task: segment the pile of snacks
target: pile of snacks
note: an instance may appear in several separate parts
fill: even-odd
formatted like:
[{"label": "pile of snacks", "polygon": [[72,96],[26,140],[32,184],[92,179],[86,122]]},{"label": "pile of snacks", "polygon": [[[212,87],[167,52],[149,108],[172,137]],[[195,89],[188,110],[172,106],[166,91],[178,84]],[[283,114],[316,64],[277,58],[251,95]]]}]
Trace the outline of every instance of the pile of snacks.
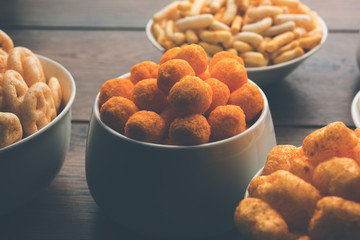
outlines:
[{"label": "pile of snacks", "polygon": [[20,140],[25,136],[28,136],[36,132],[45,126],[56,117],[61,105],[62,99],[62,91],[57,77],[52,77],[46,81],[42,66],[37,56],[30,50],[24,47],[15,47],[11,38],[4,32],[0,30],[0,42],[1,46],[0,51],[0,149]]},{"label": "pile of snacks", "polygon": [[269,154],[261,176],[255,177],[250,183],[248,188],[249,198],[242,200],[237,207],[234,218],[236,226],[247,239],[301,239],[322,240],[343,239],[352,240],[359,239],[360,233],[360,128],[353,131],[345,126],[342,122],[334,122],[308,135],[304,140],[301,149],[291,145],[279,145],[272,149]]},{"label": "pile of snacks", "polygon": [[319,44],[322,40],[323,30],[317,14],[298,0],[189,0],[185,1],[174,1],[153,15],[152,33],[157,42],[163,47],[167,49],[187,43],[191,44],[195,43],[201,45],[210,56],[224,50],[236,53],[243,58],[246,67],[260,67],[285,62],[299,57]]},{"label": "pile of snacks", "polygon": [[191,44],[173,48],[164,53],[158,64],[150,61],[145,61],[134,65],[131,69],[129,79],[117,78],[106,81],[101,87],[98,101],[101,120],[114,130],[130,138],[146,142],[179,145],[196,145],[220,140],[234,136],[242,132],[258,118],[264,106],[264,100],[259,88],[248,81],[247,74],[242,59],[232,52],[218,52],[209,63],[204,49],[200,45]]}]

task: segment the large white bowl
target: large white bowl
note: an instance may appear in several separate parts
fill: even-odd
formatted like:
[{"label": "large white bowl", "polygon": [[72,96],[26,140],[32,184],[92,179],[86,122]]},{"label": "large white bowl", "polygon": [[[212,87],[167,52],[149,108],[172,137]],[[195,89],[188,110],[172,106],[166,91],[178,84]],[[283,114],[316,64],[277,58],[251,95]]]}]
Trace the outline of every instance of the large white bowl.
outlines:
[{"label": "large white bowl", "polygon": [[354,123],[357,128],[360,128],[360,90],[355,96],[352,102],[351,108],[351,112],[352,118]]},{"label": "large white bowl", "polygon": [[[326,40],[328,35],[328,31],[327,26],[323,19],[319,17],[320,22],[323,28],[323,36],[320,44],[300,57],[283,63],[262,67],[247,67],[247,72],[249,79],[253,80],[259,87],[266,86],[282,79],[285,77],[295,69],[305,60],[318,51],[324,44]],[[153,21],[151,18],[146,25],[146,34],[150,42],[159,50],[163,52],[166,50],[157,42],[152,33],[151,28]]]},{"label": "large white bowl", "polygon": [[48,58],[42,56],[38,56],[43,67],[46,78],[53,76],[57,77],[61,85],[63,96],[63,108],[56,118],[43,128],[37,132],[15,143],[4,148],[0,149],[0,215],[5,214],[26,203],[33,198],[47,186],[53,179],[61,168],[68,149],[71,133],[71,114],[70,112],[75,96],[76,89],[74,80],[70,73],[60,64]]},{"label": "large white bowl", "polygon": [[86,175],[89,188],[92,195],[96,202],[104,212],[121,224],[131,229],[150,235],[165,237],[172,239],[189,239],[207,236],[227,231],[233,228],[233,215],[238,202],[243,196],[247,186],[252,177],[264,164],[268,153],[276,144],[274,128],[267,99],[262,90],[265,106],[258,120],[248,129],[244,132],[231,138],[216,142],[193,146],[176,146],[148,143],[134,140],[116,132],[102,122],[99,116],[98,102],[98,95],[94,103],[89,129],[86,150]]}]

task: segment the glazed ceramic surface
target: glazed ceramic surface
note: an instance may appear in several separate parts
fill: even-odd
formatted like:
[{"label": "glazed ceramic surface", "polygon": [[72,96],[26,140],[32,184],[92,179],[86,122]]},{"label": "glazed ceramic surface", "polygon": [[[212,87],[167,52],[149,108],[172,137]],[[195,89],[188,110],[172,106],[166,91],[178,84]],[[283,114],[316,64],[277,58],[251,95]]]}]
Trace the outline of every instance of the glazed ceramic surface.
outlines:
[{"label": "glazed ceramic surface", "polygon": [[57,77],[62,88],[63,96],[62,110],[55,119],[46,126],[37,132],[7,147],[0,149],[0,215],[5,214],[26,203],[33,198],[47,186],[53,179],[59,171],[64,161],[69,144],[71,133],[71,115],[70,110],[75,97],[75,83],[70,73],[62,66],[58,63],[46,57],[38,56],[42,64],[46,78],[53,76]]},{"label": "glazed ceramic surface", "polygon": [[356,127],[359,128],[360,126],[360,90],[355,96],[352,102],[351,109],[351,113],[353,121]]},{"label": "glazed ceramic surface", "polygon": [[[176,146],[146,143],[130,139],[106,126],[100,119],[97,98],[94,105],[89,128],[86,150],[86,173],[88,185],[91,193],[96,202],[107,214],[120,223],[132,229],[152,235],[183,239],[189,239],[211,235],[233,229],[233,215],[235,208],[244,195],[247,185],[252,177],[264,164],[268,153],[276,144],[273,124],[266,96],[262,92],[265,102],[265,107],[256,123],[244,132],[231,138],[216,142],[193,146]],[[121,77],[129,77],[128,74]]]}]

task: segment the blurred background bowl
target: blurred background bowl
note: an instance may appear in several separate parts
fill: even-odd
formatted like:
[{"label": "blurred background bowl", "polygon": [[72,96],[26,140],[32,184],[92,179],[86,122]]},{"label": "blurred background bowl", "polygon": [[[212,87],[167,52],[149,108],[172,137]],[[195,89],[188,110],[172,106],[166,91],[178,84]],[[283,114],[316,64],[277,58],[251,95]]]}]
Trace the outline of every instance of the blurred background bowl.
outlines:
[{"label": "blurred background bowl", "polygon": [[[94,199],[103,211],[117,222],[129,228],[146,234],[175,239],[190,239],[208,236],[227,231],[233,228],[233,214],[238,203],[243,197],[247,186],[252,177],[264,164],[268,153],[276,144],[275,133],[267,98],[261,90],[264,98],[264,108],[259,118],[252,126],[242,133],[224,140],[195,146],[179,146],[155,144],[133,140],[113,130],[102,122],[99,115],[98,96],[94,104],[89,129],[86,150],[86,175],[89,188]],[[128,73],[120,77],[130,77]]]},{"label": "blurred background bowl", "polygon": [[360,126],[360,90],[355,96],[352,102],[351,109],[351,113],[353,121],[356,127],[359,128]]},{"label": "blurred background bowl", "polygon": [[42,56],[38,56],[42,65],[47,80],[53,76],[57,77],[62,89],[63,98],[62,109],[55,119],[43,128],[31,135],[26,137],[19,141],[0,150],[0,215],[8,213],[32,199],[48,185],[49,185],[61,168],[63,164],[69,145],[71,133],[71,109],[75,96],[76,89],[74,80],[71,74],[60,64],[48,58]]},{"label": "blurred background bowl", "polygon": [[[280,80],[284,78],[299,66],[303,62],[319,50],[324,44],[326,40],[328,35],[328,31],[327,26],[323,19],[319,16],[319,20],[323,28],[323,33],[321,43],[300,57],[286,62],[274,65],[271,65],[263,67],[247,67],[248,78],[255,82],[255,83],[261,87],[269,85]],[[146,25],[146,34],[150,42],[160,51],[165,52],[165,49],[157,42],[152,33],[151,28],[153,21],[151,18]]]}]

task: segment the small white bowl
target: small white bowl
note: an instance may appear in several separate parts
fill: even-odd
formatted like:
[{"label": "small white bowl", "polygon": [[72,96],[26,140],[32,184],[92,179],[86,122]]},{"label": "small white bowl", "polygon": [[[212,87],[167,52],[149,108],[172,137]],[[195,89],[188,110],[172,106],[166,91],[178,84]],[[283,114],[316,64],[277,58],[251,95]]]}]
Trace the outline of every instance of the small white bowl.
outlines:
[{"label": "small white bowl", "polygon": [[360,126],[360,90],[355,96],[352,102],[351,109],[351,113],[353,121],[356,127],[359,128]]},{"label": "small white bowl", "polygon": [[[264,164],[268,153],[276,144],[275,133],[267,98],[261,90],[264,98],[265,106],[258,120],[243,133],[224,140],[195,146],[177,146],[148,143],[134,140],[116,132],[102,122],[99,115],[98,102],[98,95],[95,100],[89,128],[86,150],[86,175],[89,188],[94,199],[103,211],[122,225],[145,234],[174,239],[189,239],[209,236],[233,229],[233,215],[238,202],[243,196],[249,182],[253,176]],[[128,74],[120,77],[128,77]]]},{"label": "small white bowl", "polygon": [[63,97],[63,108],[56,118],[43,128],[37,132],[9,146],[0,149],[0,215],[6,214],[28,202],[32,199],[48,185],[49,185],[62,166],[68,149],[71,133],[71,107],[74,101],[76,89],[74,80],[70,73],[60,64],[48,58],[42,56],[38,56],[43,67],[46,79],[53,76],[58,78],[62,89]]},{"label": "small white bowl", "polygon": [[[249,79],[252,79],[255,83],[261,87],[266,86],[282,79],[298,67],[301,63],[312,55],[316,52],[322,47],[326,40],[328,35],[328,31],[327,26],[323,19],[319,17],[320,22],[323,28],[323,34],[322,39],[320,44],[300,57],[286,62],[274,65],[271,65],[263,67],[247,67],[247,72]],[[151,28],[153,21],[151,18],[146,25],[146,34],[150,42],[159,50],[163,52],[166,50],[157,42],[152,33]]]}]

